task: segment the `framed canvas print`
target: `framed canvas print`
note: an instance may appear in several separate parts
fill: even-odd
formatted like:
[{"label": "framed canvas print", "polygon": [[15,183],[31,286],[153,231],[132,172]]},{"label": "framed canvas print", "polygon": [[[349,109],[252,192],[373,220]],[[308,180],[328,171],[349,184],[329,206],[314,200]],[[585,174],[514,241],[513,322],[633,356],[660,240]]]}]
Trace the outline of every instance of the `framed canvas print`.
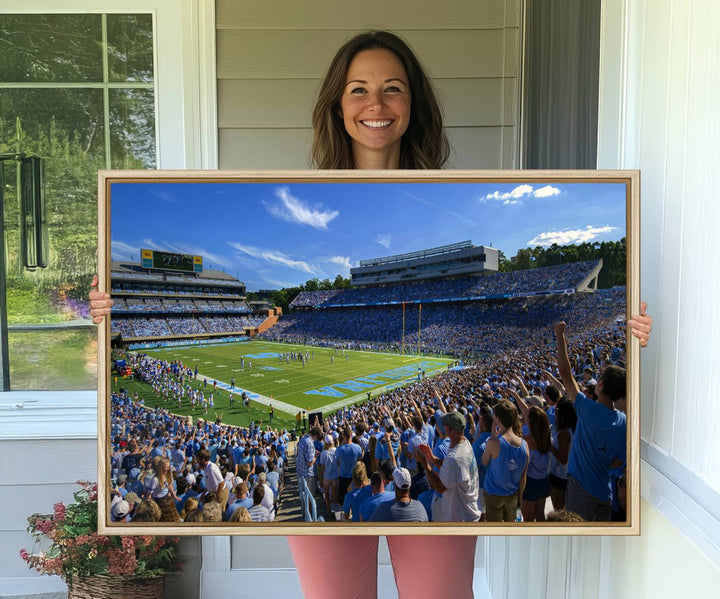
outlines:
[{"label": "framed canvas print", "polygon": [[504,534],[639,534],[639,342],[627,335],[627,318],[639,310],[639,173],[635,171],[320,171],[285,172],[101,171],[99,175],[100,290],[111,292],[115,305],[100,329],[99,442],[100,531],[112,534]]}]

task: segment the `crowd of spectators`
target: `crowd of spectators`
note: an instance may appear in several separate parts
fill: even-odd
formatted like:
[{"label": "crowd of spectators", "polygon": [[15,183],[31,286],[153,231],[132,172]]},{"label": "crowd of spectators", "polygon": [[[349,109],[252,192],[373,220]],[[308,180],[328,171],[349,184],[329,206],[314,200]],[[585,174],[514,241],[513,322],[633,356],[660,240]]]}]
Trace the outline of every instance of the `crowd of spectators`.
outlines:
[{"label": "crowd of spectators", "polygon": [[[143,318],[133,318],[131,326],[136,337],[155,337],[170,336],[173,334],[168,325],[166,320],[161,318]],[[113,319],[111,322],[111,329],[114,333],[113,322],[120,319]]]},{"label": "crowd of spectators", "polygon": [[127,338],[135,336],[132,326],[128,320],[122,319],[113,319],[111,322],[111,331],[113,334],[118,333]]},{"label": "crowd of spectators", "polygon": [[215,316],[199,316],[195,314],[191,316],[162,318],[158,317],[127,318],[115,317],[111,319],[111,333],[121,333],[125,338],[144,337],[191,336],[212,333],[228,333],[240,331],[247,327],[258,327],[264,320],[265,316],[245,316],[237,317]]},{"label": "crowd of spectators", "polygon": [[161,313],[181,313],[198,312],[233,313],[248,314],[253,312],[246,302],[241,300],[235,301],[203,300],[198,299],[192,300],[182,300],[163,298],[116,298],[112,313],[117,314],[142,312]]},{"label": "crowd of spectators", "polygon": [[[598,263],[590,262],[491,276],[342,291],[329,296],[305,295],[293,307],[307,307],[282,318],[263,337],[295,343],[398,350],[402,347],[464,356],[463,366],[385,392],[314,422],[298,443],[297,472],[337,519],[366,520],[441,521],[514,520],[517,516],[508,506],[522,506],[526,519],[544,520],[544,500],[552,495],[553,508],[563,508],[566,492],[577,494],[572,479],[594,459],[583,445],[587,433],[588,401],[607,401],[605,372],[617,373],[625,366],[625,288],[594,292],[479,300],[480,295],[520,294],[574,288]],[[270,521],[276,501],[271,482],[286,460],[288,432],[268,429],[228,427],[218,418],[215,423],[175,416],[167,408],[146,409],[138,399],[121,392],[112,397],[113,472],[119,497],[129,482],[138,497],[151,495],[163,458],[172,462],[176,514],[166,497],[161,503],[161,518],[176,520]],[[193,394],[183,380],[191,374],[182,364],[155,360],[140,354],[127,354],[137,375],[170,403]],[[600,472],[601,483],[606,479],[613,519],[624,520],[624,464]],[[157,319],[133,319],[145,336],[166,334],[146,331],[167,327],[182,329],[189,319]],[[566,373],[560,367],[553,323],[569,322]],[[191,322],[207,331],[236,326],[247,318],[206,316]],[[190,497],[199,499],[199,505],[183,512]],[[389,306],[392,301],[418,301],[417,305]],[[568,387],[567,372],[577,386],[578,392]],[[575,396],[583,410],[575,414]],[[526,489],[529,464],[532,484]],[[418,303],[439,298],[442,303]]]},{"label": "crowd of spectators", "polygon": [[[257,327],[265,318],[261,316],[254,316],[252,310],[243,297],[232,291],[225,291],[210,287],[184,288],[172,286],[156,286],[126,283],[120,286],[113,286],[113,293],[138,293],[139,297],[115,297],[115,304],[112,309],[111,328],[112,333],[119,333],[126,338],[144,338],[157,339],[174,336],[191,336],[228,333],[241,331],[246,327]],[[177,295],[198,296],[185,298],[169,297],[165,295]],[[152,275],[142,279],[146,281],[154,280]],[[232,299],[210,299],[201,296]],[[142,317],[137,314],[147,315]]]},{"label": "crowd of spectators", "polygon": [[[149,520],[167,522],[242,521],[272,521],[276,514],[279,500],[283,490],[289,435],[286,431],[258,425],[245,428],[222,424],[221,419],[213,421],[173,415],[167,408],[146,408],[142,401],[122,389],[111,396],[111,427],[112,449],[110,460],[113,502],[119,508],[110,508],[114,520],[141,521],[145,516],[135,518],[135,507],[152,500],[159,505]],[[138,374],[157,387],[175,385],[183,375],[183,368],[136,355],[131,358]],[[165,494],[158,494],[156,482],[164,461],[169,462],[169,488]],[[262,509],[254,509],[253,497],[259,496]],[[233,516],[241,507],[246,510]]]},{"label": "crowd of spectators", "polygon": [[371,305],[388,303],[441,301],[471,299],[483,296],[497,296],[511,294],[528,294],[540,292],[557,292],[575,288],[599,265],[597,260],[580,262],[509,272],[500,272],[477,276],[462,277],[450,279],[439,278],[413,282],[354,288],[334,292],[326,298],[322,294],[329,292],[303,292],[292,302],[291,307],[317,307],[326,308],[344,306]]},{"label": "crowd of spectators", "polygon": [[191,318],[167,318],[166,321],[173,335],[189,334],[190,335],[205,334],[208,332],[198,319]]},{"label": "crowd of spectators", "polygon": [[[234,289],[223,290],[216,287],[194,286],[174,286],[153,285],[151,289],[147,284],[154,281],[163,280],[161,277],[144,275],[136,278],[143,279],[136,284],[124,282],[121,284],[113,284],[111,288],[111,292],[114,296],[120,293],[134,293],[147,294],[148,292],[155,293],[162,295],[182,295],[230,297],[231,298],[244,294],[245,289],[243,285],[239,285]],[[208,280],[204,283],[211,284],[215,281],[209,280]],[[226,283],[226,281],[216,281],[218,283]],[[184,279],[176,279],[179,281],[184,281]]]},{"label": "crowd of spectators", "polygon": [[402,345],[424,353],[443,353],[453,355],[493,353],[506,351],[517,345],[518,338],[527,343],[549,340],[546,322],[557,320],[575,321],[579,314],[584,326],[592,329],[600,322],[623,315],[625,295],[623,287],[607,292],[517,298],[498,300],[419,305],[358,307],[316,310],[299,310],[284,316],[270,329],[261,336],[266,339],[312,345],[339,345],[356,350],[360,344],[366,348],[400,351]]},{"label": "crowd of spectators", "polygon": [[228,331],[237,330],[232,328],[227,318],[225,317],[200,317],[200,321],[204,327],[207,333],[223,333]]},{"label": "crowd of spectators", "polygon": [[[371,483],[370,476],[379,471],[384,477],[383,492],[394,490],[393,474],[396,466],[407,470],[411,478],[409,498],[421,503],[429,520],[515,520],[521,497],[526,519],[544,520],[544,501],[550,494],[548,459],[550,450],[561,457],[567,479],[567,461],[581,469],[589,458],[571,445],[558,453],[555,408],[564,391],[551,319],[545,322],[542,334],[512,348],[476,360],[462,367],[383,393],[360,405],[349,406],[328,417],[309,432],[319,458],[326,449],[335,448],[336,462],[348,471],[349,464],[341,465],[339,451],[348,443],[357,445],[358,461],[350,482],[341,478],[339,495],[332,509],[341,518],[368,519],[364,502],[356,500],[359,494],[365,500],[380,493],[380,484]],[[624,322],[616,321],[612,314],[596,319],[589,303],[582,302],[567,313],[576,317],[571,323],[569,358],[571,373],[586,397],[597,399],[595,387],[608,366],[624,367],[626,334]],[[519,468],[514,479],[498,480],[496,472],[509,473],[506,459],[487,447],[489,438],[508,437],[517,444]],[[617,482],[622,476],[622,466],[618,472],[606,472],[608,490],[612,485],[613,519],[624,520],[624,496]],[[310,486],[315,476],[319,493],[330,487],[319,470],[306,467],[304,475]],[[509,485],[512,511],[495,507],[497,500]],[[563,399],[563,430],[569,426],[566,410],[573,412],[572,431],[577,421],[572,403]],[[565,487],[553,491],[553,507],[560,509],[564,506]],[[532,457],[531,476],[538,477],[525,494],[526,468]],[[485,482],[486,469],[493,464],[491,480]],[[460,427],[466,441],[452,436]],[[400,492],[386,501],[401,501]],[[551,435],[554,449],[548,449]],[[464,509],[456,506],[459,497]]]}]

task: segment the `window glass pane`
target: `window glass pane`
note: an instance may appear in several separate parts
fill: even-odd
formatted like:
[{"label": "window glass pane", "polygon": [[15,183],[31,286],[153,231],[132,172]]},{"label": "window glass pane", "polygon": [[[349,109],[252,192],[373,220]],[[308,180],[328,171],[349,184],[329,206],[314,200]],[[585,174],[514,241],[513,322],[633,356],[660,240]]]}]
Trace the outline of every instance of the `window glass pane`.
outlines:
[{"label": "window glass pane", "polygon": [[113,169],[139,169],[156,168],[154,97],[153,90],[137,89],[124,90],[112,89],[110,93],[110,118],[111,164]]},{"label": "window glass pane", "polygon": [[[95,267],[97,217],[97,170],[104,167],[104,129],[102,90],[62,89],[10,89],[3,92],[0,102],[0,152],[20,151],[42,157],[45,161],[45,195],[50,246],[50,263],[48,268],[31,273],[23,270],[20,260],[20,246],[18,220],[18,204],[15,181],[15,161],[5,162],[6,181],[4,209],[7,244],[7,276],[21,280],[29,279],[37,286],[75,285],[84,271],[91,272]],[[9,313],[9,320],[17,322],[16,314]],[[29,317],[21,322],[43,322]]]},{"label": "window glass pane", "polygon": [[[4,184],[2,241],[5,245],[10,377],[11,389],[94,389],[97,383],[96,364],[97,330],[89,321],[87,298],[93,273],[97,272],[97,170],[111,166],[106,159],[108,149],[113,168],[154,168],[156,160],[154,89],[103,89],[102,52],[102,19],[100,15],[24,15],[7,19],[2,16],[0,29],[13,35],[0,36],[0,47],[14,49],[10,59],[0,64],[0,83],[47,81],[48,88],[0,88],[0,153],[22,152],[44,158],[44,182],[49,254],[48,267],[31,271],[23,267],[20,243],[20,215],[15,160],[3,161]],[[108,15],[108,21],[113,24],[115,72],[132,81],[152,80],[152,20],[148,14],[139,17]],[[24,34],[14,34],[15,30],[29,32],[34,26],[44,32],[44,36],[26,36],[29,49],[23,54]],[[86,75],[90,53],[97,52],[97,67],[91,77]],[[66,81],[93,83],[92,88],[64,87]],[[32,69],[39,69],[45,78],[20,76]],[[83,37],[89,42],[83,45],[76,37]],[[109,119],[111,132],[104,125]]]},{"label": "window glass pane", "polygon": [[[0,110],[0,152],[14,151],[17,147],[23,152],[40,156],[45,160],[45,193],[49,247],[48,268],[29,271],[23,268],[20,247],[19,210],[16,181],[16,161],[5,161],[4,211],[6,254],[10,371],[11,389],[93,389],[96,385],[96,372],[87,364],[94,363],[97,334],[94,328],[70,331],[64,328],[88,316],[86,300],[90,279],[96,268],[97,228],[97,170],[104,167],[104,129],[102,89],[11,89],[3,91]],[[28,325],[35,326],[38,330],[28,331]]]},{"label": "window glass pane", "polygon": [[97,332],[94,326],[77,330],[53,328],[39,331],[15,330],[11,328],[9,336],[9,350],[12,357],[11,364],[11,381],[13,390],[91,390],[97,388]]},{"label": "window glass pane", "polygon": [[12,88],[3,90],[0,94],[0,152],[17,150],[17,119],[22,130],[21,151],[36,153],[42,157],[49,158],[49,152],[59,160],[69,151],[85,154],[93,160],[104,160],[104,131],[103,98],[101,89],[56,88],[50,89],[25,89]]},{"label": "window glass pane", "polygon": [[101,15],[40,15],[36,14],[14,15],[3,14],[0,21],[0,82],[102,82],[102,56]]},{"label": "window glass pane", "polygon": [[114,15],[107,15],[107,29],[109,80],[115,82],[153,82],[153,48],[152,15],[148,14],[138,15]]}]

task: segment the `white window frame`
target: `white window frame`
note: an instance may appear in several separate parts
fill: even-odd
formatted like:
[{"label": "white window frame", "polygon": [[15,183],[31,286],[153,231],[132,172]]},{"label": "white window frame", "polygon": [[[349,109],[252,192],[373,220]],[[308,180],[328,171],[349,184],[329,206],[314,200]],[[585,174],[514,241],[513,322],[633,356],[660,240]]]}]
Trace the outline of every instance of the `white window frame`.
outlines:
[{"label": "white window frame", "polygon": [[217,130],[215,52],[215,8],[212,0],[151,0],[141,1],[83,0],[26,0],[19,2],[12,0],[0,0],[0,13],[37,14],[108,13],[149,13],[153,15],[157,153],[157,165],[159,169],[217,169]]},{"label": "white window frame", "polygon": [[[149,13],[153,15],[157,167],[161,169],[217,169],[217,130],[215,44],[215,4],[213,0],[79,0],[0,0],[0,14],[26,14]],[[0,394],[0,439],[97,438],[97,391],[11,391]],[[69,429],[57,430],[58,420],[68,424]]]}]

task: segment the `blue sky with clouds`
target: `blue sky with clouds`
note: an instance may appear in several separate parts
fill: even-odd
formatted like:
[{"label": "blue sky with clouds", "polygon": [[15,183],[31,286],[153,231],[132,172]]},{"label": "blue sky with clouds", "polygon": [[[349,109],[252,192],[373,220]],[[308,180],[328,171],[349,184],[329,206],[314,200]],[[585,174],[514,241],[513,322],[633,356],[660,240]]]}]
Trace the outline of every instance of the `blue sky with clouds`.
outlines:
[{"label": "blue sky with clouds", "polygon": [[113,183],[111,191],[111,234],[113,259],[138,261],[141,248],[202,255],[206,268],[217,268],[238,277],[252,291],[298,285],[314,277],[334,279],[338,273],[348,277],[350,268],[360,260],[420,250],[470,239],[476,245],[492,245],[511,257],[520,249],[528,246],[618,240],[625,235],[625,185],[616,183],[544,183],[498,183],[406,182],[216,183]]}]

